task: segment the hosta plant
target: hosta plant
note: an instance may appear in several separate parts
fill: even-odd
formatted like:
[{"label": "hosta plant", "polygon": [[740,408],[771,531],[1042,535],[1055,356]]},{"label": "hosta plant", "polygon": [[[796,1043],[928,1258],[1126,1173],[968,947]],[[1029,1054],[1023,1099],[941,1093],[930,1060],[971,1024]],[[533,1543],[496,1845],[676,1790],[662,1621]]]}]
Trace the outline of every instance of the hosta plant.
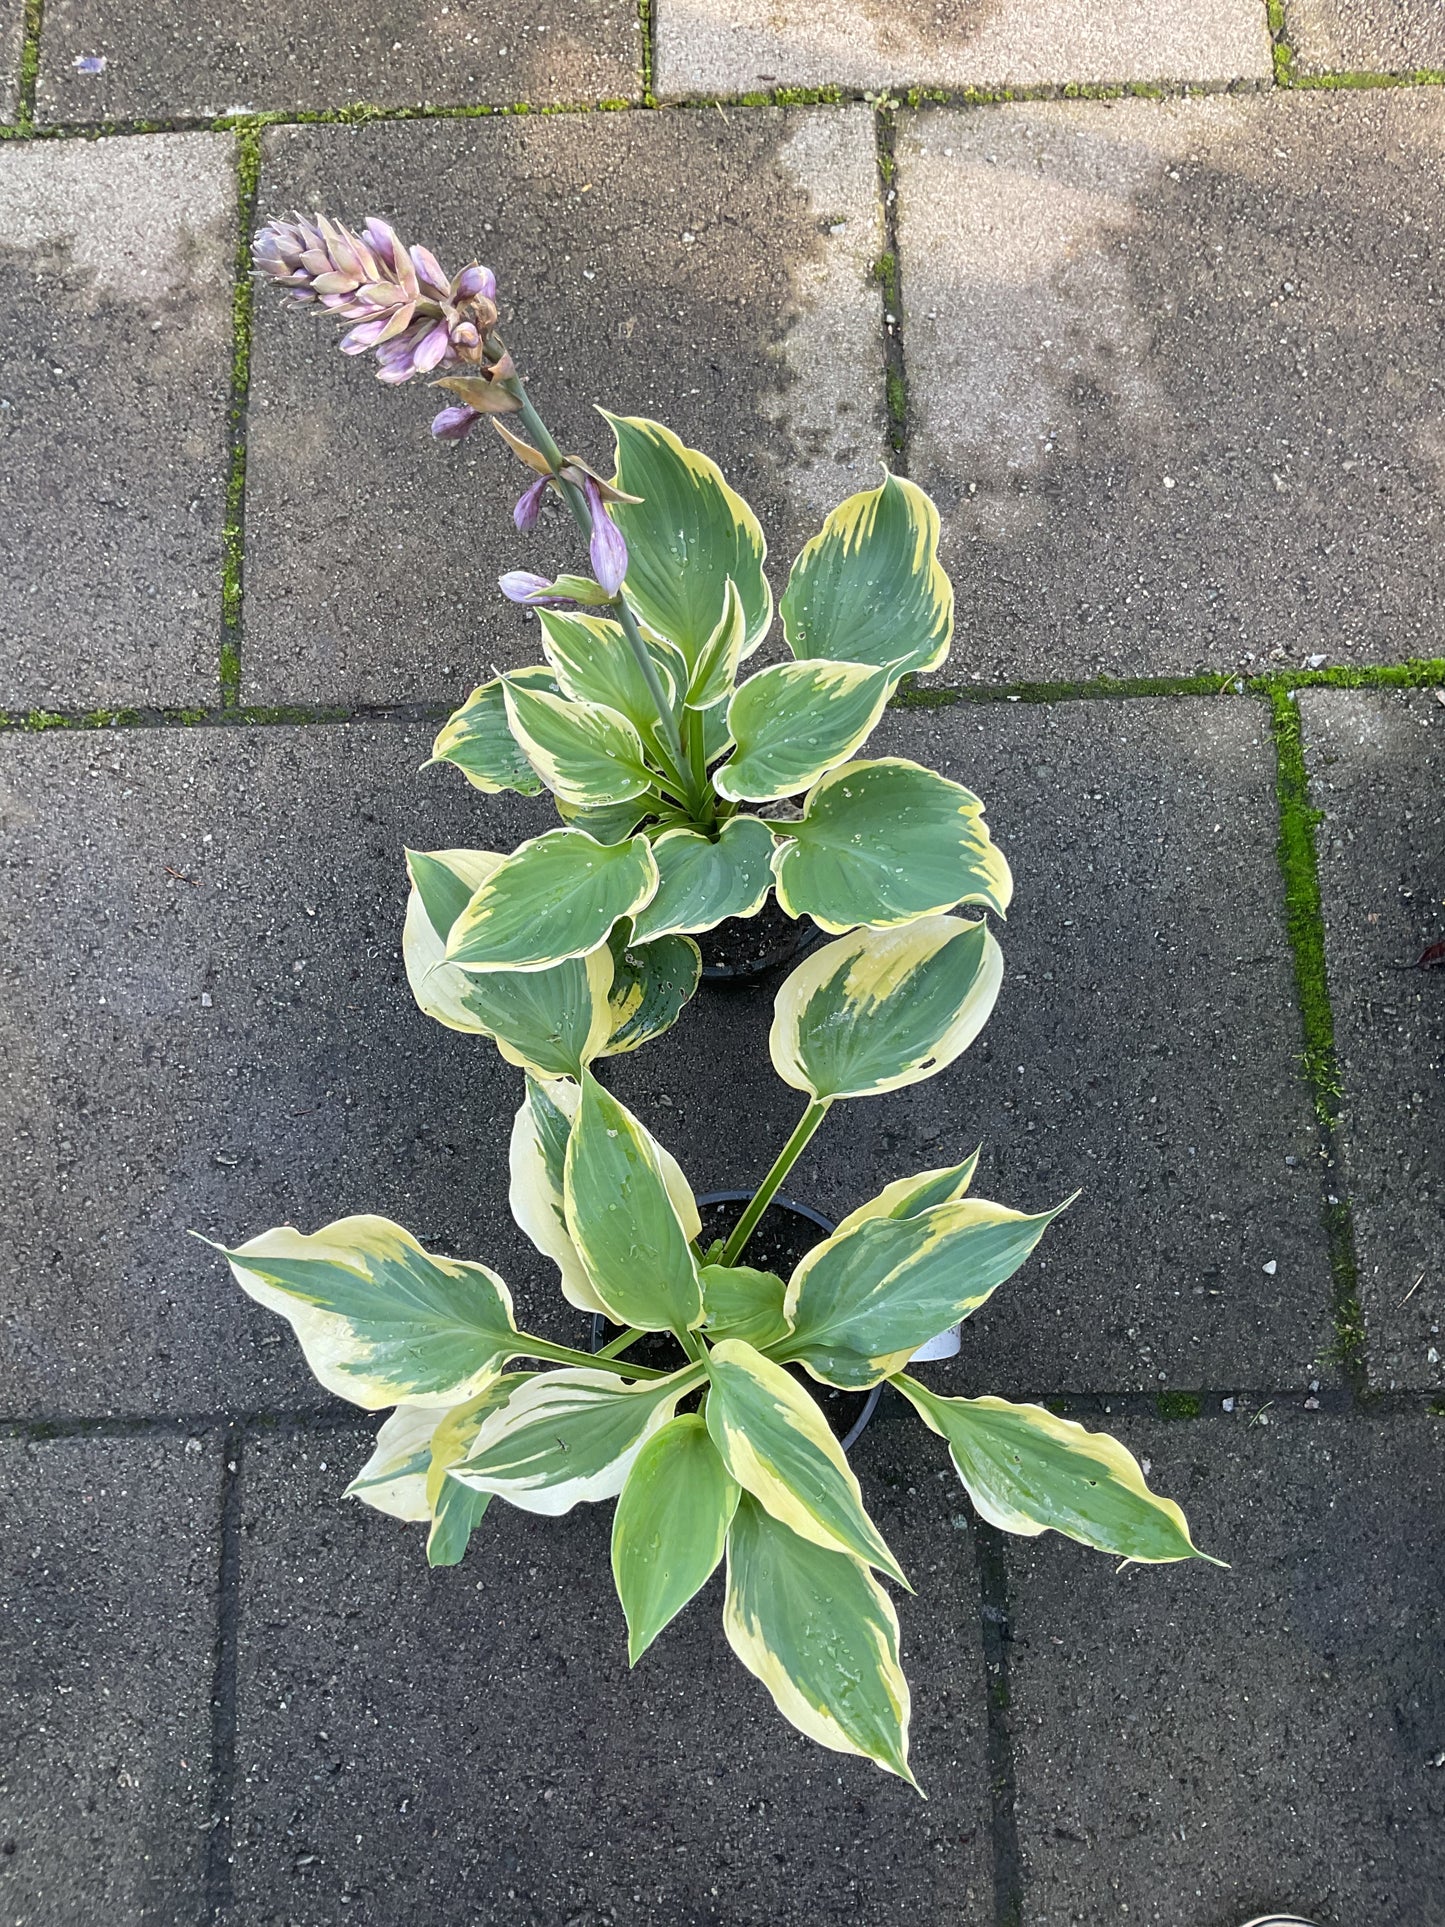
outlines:
[{"label": "hosta plant", "polygon": [[[243,1289],[289,1320],[315,1374],[331,1390],[365,1409],[393,1408],[349,1491],[386,1513],[427,1524],[427,1557],[435,1566],[458,1562],[494,1499],[550,1517],[583,1503],[615,1501],[610,1560],[634,1664],[725,1560],[724,1629],[731,1648],[803,1734],[908,1779],[909,1689],[901,1666],[899,1621],[886,1584],[911,1589],[808,1385],[864,1390],[887,1380],[947,1446],[979,1515],[1004,1530],[1032,1535],[1051,1529],[1128,1560],[1158,1562],[1198,1556],[1179,1506],[1150,1492],[1139,1464],[1120,1443],[1031,1404],[939,1394],[905,1370],[916,1349],[940,1329],[975,1312],[1026,1259],[1062,1205],[1030,1215],[972,1195],[976,1159],[893,1180],[808,1251],[787,1279],[746,1264],[750,1236],[786,1174],[834,1103],[912,1086],[946,1068],[976,1036],[995,1002],[1003,965],[986,923],[941,913],[893,930],[858,929],[812,954],[780,987],[769,1044],[776,1072],[808,1100],[799,1124],[727,1237],[704,1247],[695,1197],[678,1165],[645,1125],[599,1083],[591,1062],[616,1023],[603,974],[579,973],[566,1052],[535,1048],[551,1020],[508,1010],[512,1054],[531,1067],[511,1138],[511,1204],[519,1226],[557,1267],[567,1300],[624,1328],[596,1356],[518,1329],[507,1284],[483,1263],[430,1253],[401,1227],[375,1216],[344,1218],[310,1235],[284,1226],[225,1252]],[[672,1347],[672,1363],[643,1365],[627,1355],[649,1333]]]},{"label": "hosta plant", "polygon": [[652,1002],[683,1002],[679,944],[728,919],[757,916],[769,899],[827,932],[901,927],[969,903],[1006,911],[1012,879],[969,790],[908,759],[858,757],[902,676],[942,665],[953,631],[953,590],[937,558],[938,514],[921,489],[894,475],[838,506],[795,561],[779,609],[787,660],[743,674],[774,619],[760,522],[713,462],[654,421],[606,414],[616,444],[610,476],[557,447],[499,336],[495,277],[476,263],[449,279],[432,255],[374,219],[356,233],[320,216],[272,223],[256,238],[256,265],[295,302],[351,322],[342,350],[374,355],[380,380],[396,385],[430,374],[453,398],[432,423],[436,436],[456,443],[487,417],[530,478],[514,512],[519,531],[532,530],[549,495],[567,506],[587,546],[591,574],[548,579],[518,570],[501,577],[503,593],[536,609],[544,661],[494,676],[476,689],[437,736],[432,760],[453,765],[481,792],[552,793],[564,824],[507,853],[452,853],[436,889],[468,896],[448,922],[444,959],[466,973],[533,971],[625,946],[638,982],[660,977]]}]

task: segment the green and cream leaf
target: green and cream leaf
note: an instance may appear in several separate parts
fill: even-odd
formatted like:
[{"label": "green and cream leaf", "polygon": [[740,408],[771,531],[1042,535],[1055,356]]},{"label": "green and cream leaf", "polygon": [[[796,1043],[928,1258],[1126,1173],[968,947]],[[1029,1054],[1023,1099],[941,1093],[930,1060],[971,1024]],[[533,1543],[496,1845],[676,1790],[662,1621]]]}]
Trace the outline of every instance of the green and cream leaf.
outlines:
[{"label": "green and cream leaf", "polygon": [[715,462],[685,445],[669,429],[647,419],[612,415],[602,410],[616,437],[616,487],[643,500],[613,505],[610,514],[626,539],[630,558],[623,592],[644,624],[680,649],[691,672],[697,665],[724,613],[729,579],[740,597],[747,624],[746,654],[759,645],[772,620],[772,596],[762,569],[767,547],[753,510],[728,486]]},{"label": "green and cream leaf", "polygon": [[[658,720],[653,694],[620,625],[610,619],[559,610],[539,609],[538,618],[543,630],[543,647],[562,695],[582,705],[598,705],[625,718],[645,741],[654,738]],[[669,653],[659,648],[651,652],[666,695],[672,703],[676,696]]]},{"label": "green and cream leaf", "polygon": [[889,928],[963,904],[980,904],[1004,915],[1012,896],[1012,877],[1004,857],[990,837],[978,799],[968,789],[903,758],[848,763],[825,774],[807,796],[801,821],[789,826],[792,840],[780,847],[775,863],[779,901],[791,917],[810,916],[829,932],[842,932],[860,924]]},{"label": "green and cream leaf", "polygon": [[693,829],[675,828],[662,833],[652,846],[659,877],[657,892],[634,920],[634,937],[645,942],[670,933],[697,933],[711,929],[728,918],[751,917],[762,908],[772,884],[773,835],[766,823],[756,816],[740,814],[727,820],[714,840]]},{"label": "green and cream leaf", "polygon": [[472,971],[544,969],[569,957],[585,955],[601,946],[620,917],[634,915],[656,892],[658,873],[647,838],[639,835],[622,844],[601,844],[581,830],[559,828],[522,844],[485,879],[449,931],[446,960]]},{"label": "green and cream leaf", "polygon": [[1050,1529],[1099,1550],[1142,1563],[1169,1562],[1203,1556],[1194,1545],[1185,1516],[1177,1504],[1150,1491],[1139,1463],[1120,1442],[1032,1404],[1016,1404],[994,1397],[944,1398],[902,1373],[892,1380],[936,1434],[948,1441],[953,1462],[980,1515],[993,1526],[1011,1533],[1034,1537]]},{"label": "green and cream leaf", "polygon": [[738,689],[728,707],[728,727],[736,745],[735,753],[713,776],[718,793],[734,800],[767,801],[792,796],[809,789],[822,775],[852,755],[874,728],[888,700],[891,684],[888,670],[866,664],[820,660],[779,664],[759,671]]},{"label": "green and cream leaf", "polygon": [[973,1042],[994,1007],[1002,979],[1002,953],[985,923],[938,915],[895,930],[860,929],[815,951],[793,970],[778,991],[770,1040],[772,1063],[783,1081],[820,1099],[874,1095],[918,1082],[946,1068]]},{"label": "green and cream leaf", "polygon": [[687,1414],[672,1418],[642,1445],[619,1497],[612,1531],[611,1565],[629,1631],[629,1663],[634,1666],[647,1647],[708,1580],[722,1559],[729,1527],[738,1504],[739,1488],[726,1472],[700,1415]]},{"label": "green and cream leaf", "polygon": [[[450,763],[460,770],[472,786],[487,794],[511,790],[527,795],[539,794],[544,786],[511,733],[501,678],[495,678],[473,690],[466,703],[451,715],[434,740],[430,763]],[[558,687],[552,671],[544,665],[533,665],[511,672],[513,680],[535,690],[556,695]]]},{"label": "green and cream leaf", "polygon": [[433,1437],[441,1415],[437,1407],[402,1404],[390,1414],[379,1429],[371,1456],[346,1488],[344,1496],[357,1498],[377,1510],[408,1523],[429,1520],[432,1514],[426,1491]]},{"label": "green and cream leaf", "polygon": [[936,1205],[956,1201],[967,1193],[976,1171],[980,1153],[976,1151],[959,1166],[934,1169],[891,1182],[875,1197],[848,1214],[835,1228],[835,1235],[841,1235],[872,1219],[900,1219],[913,1217]]},{"label": "green and cream leaf", "polygon": [[746,613],[735,585],[729,577],[726,585],[724,606],[716,627],[701,651],[687,686],[686,701],[688,708],[706,710],[725,700],[731,693],[748,640]]},{"label": "green and cream leaf", "polygon": [[502,681],[511,731],[544,784],[570,806],[592,809],[619,804],[646,794],[654,780],[639,732],[623,714],[598,703],[577,702],[529,689],[505,676]]},{"label": "green and cream leaf", "polygon": [[891,1601],[864,1564],[799,1537],[743,1493],[729,1531],[724,1630],[740,1662],[766,1686],[780,1712],[807,1737],[828,1748],[865,1757],[917,1787],[907,1762],[910,1694],[899,1660],[899,1626]]},{"label": "green and cream leaf", "polygon": [[[597,1296],[618,1324],[681,1333],[702,1321],[701,1287],[691,1238],[669,1192],[655,1142],[639,1121],[589,1074],[584,1077],[581,1100],[568,1142],[564,1180],[565,1223]],[[687,1221],[697,1219],[694,1205]]]},{"label": "green and cream leaf", "polygon": [[712,1349],[706,1360],[711,1383],[706,1410],[707,1428],[730,1475],[773,1517],[806,1540],[871,1563],[906,1587],[906,1578],[865,1510],[858,1482],[815,1401],[787,1371],[739,1339],[725,1339]]},{"label": "green and cream leaf", "polygon": [[692,1366],[661,1380],[632,1384],[601,1370],[578,1367],[530,1375],[503,1406],[486,1416],[465,1458],[450,1466],[448,1476],[475,1490],[498,1496],[520,1509],[547,1516],[559,1516],[578,1504],[617,1497],[642,1446],[672,1415],[678,1400],[703,1381],[703,1368]]},{"label": "green and cream leaf", "polygon": [[826,1383],[859,1391],[898,1371],[927,1340],[972,1313],[1026,1260],[1051,1222],[1066,1206],[1029,1216],[988,1201],[964,1197],[901,1219],[873,1218],[834,1234],[807,1254],[789,1280],[784,1309],[792,1329],[783,1354]]},{"label": "green and cream leaf", "polygon": [[783,1280],[773,1273],[742,1266],[705,1265],[701,1270],[704,1312],[703,1328],[714,1345],[727,1337],[741,1340],[760,1351],[788,1336],[790,1328],[783,1309],[785,1290]]},{"label": "green and cream leaf", "polygon": [[564,1080],[548,1083],[528,1077],[526,1098],[516,1114],[510,1142],[510,1208],[516,1223],[537,1249],[558,1267],[563,1296],[580,1311],[605,1314],[606,1308],[596,1292],[565,1224],[564,1177],[566,1147],[580,1095],[579,1085]]},{"label": "green and cream leaf", "polygon": [[681,935],[668,935],[655,939],[637,941],[629,919],[614,926],[607,950],[613,966],[609,992],[610,1029],[602,1055],[612,1056],[631,1052],[668,1030],[696,991],[701,975],[701,956],[696,943]]},{"label": "green and cream leaf", "polygon": [[780,606],[785,637],[794,656],[887,665],[894,679],[904,673],[938,669],[948,654],[953,623],[953,589],[937,557],[940,518],[930,498],[914,482],[889,474],[881,487],[854,495],[835,509],[795,562]]},{"label": "green and cream leaf", "polygon": [[504,1362],[526,1350],[514,1324],[510,1294],[502,1280],[484,1265],[429,1254],[409,1233],[384,1218],[366,1215],[339,1219],[311,1235],[287,1226],[268,1231],[234,1251],[219,1246],[247,1294],[290,1321],[314,1376],[333,1393],[369,1410],[402,1404],[446,1406],[474,1396],[500,1375]]}]

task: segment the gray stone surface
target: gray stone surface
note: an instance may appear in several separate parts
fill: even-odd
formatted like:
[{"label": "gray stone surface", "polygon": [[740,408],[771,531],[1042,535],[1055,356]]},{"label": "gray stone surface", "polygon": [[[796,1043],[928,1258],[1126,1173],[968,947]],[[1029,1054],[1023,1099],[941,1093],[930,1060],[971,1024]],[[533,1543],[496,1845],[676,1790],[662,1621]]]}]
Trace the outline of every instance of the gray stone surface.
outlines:
[{"label": "gray stone surface", "polygon": [[0,121],[12,121],[18,113],[20,90],[20,66],[22,53],[24,21],[24,0],[7,0],[0,8]]},{"label": "gray stone surface", "polygon": [[164,1927],[200,1919],[210,1814],[211,1694],[215,1659],[221,1440],[177,1433],[161,1437],[95,1436],[0,1444],[0,1479],[5,1527],[0,1543],[0,1905],[5,1921],[38,1927],[96,1919]]},{"label": "gray stone surface", "polygon": [[[836,499],[874,481],[883,449],[881,308],[868,272],[882,244],[871,114],[859,109],[580,116],[277,131],[267,137],[261,215],[321,204],[350,219],[382,212],[453,265],[481,255],[498,270],[505,334],[555,434],[604,463],[611,440],[590,404],[656,416],[717,458],[763,516],[773,554],[785,565]],[[532,634],[494,587],[504,569],[577,563],[576,537],[560,506],[534,538],[519,538],[509,517],[523,471],[484,427],[456,452],[430,442],[436,391],[383,389],[365,365],[337,354],[329,329],[260,295],[249,432],[244,691],[254,701],[452,699],[488,666],[534,656]]]},{"label": "gray stone surface", "polygon": [[1369,1372],[1377,1388],[1445,1386],[1445,1106],[1445,965],[1419,972],[1410,968],[1427,948],[1445,940],[1445,710],[1434,692],[1370,694],[1315,690],[1301,697],[1313,798],[1324,814],[1317,835],[1330,987],[1344,1095],[1344,1134]]},{"label": "gray stone surface", "polygon": [[1271,55],[1263,8],[1247,0],[1032,0],[843,0],[669,0],[656,14],[658,89],[665,95],[744,93],[777,85],[907,86],[1005,88],[1076,82],[1257,79],[1270,77]]},{"label": "gray stone surface", "polygon": [[893,1400],[854,1454],[867,1502],[919,1591],[898,1603],[914,1703],[912,1760],[929,1801],[860,1760],[816,1749],[787,1726],[728,1651],[721,1629],[721,1581],[716,1577],[628,1676],[624,1628],[608,1568],[609,1506],[584,1506],[555,1521],[493,1505],[461,1567],[428,1574],[420,1535],[338,1496],[369,1447],[364,1433],[252,1442],[245,1469],[234,1884],[237,1917],[308,1927],[341,1919],[392,1920],[418,1912],[444,1926],[624,1921],[635,1927],[814,1927],[822,1920],[891,1927],[902,1918],[975,1927],[994,1921],[978,1595],[954,1482],[938,1444]]},{"label": "gray stone surface", "polygon": [[1445,67],[1445,15],[1434,0],[1285,0],[1285,25],[1295,73],[1315,74],[1325,72],[1408,72]]},{"label": "gray stone surface", "polygon": [[[41,121],[84,124],[111,118],[210,116],[231,111],[318,110],[359,102],[382,106],[552,104],[638,98],[641,74],[641,39],[632,0],[549,0],[524,12],[491,0],[458,0],[422,8],[401,0],[312,0],[285,7],[245,0],[222,10],[171,0],[50,0],[45,13],[38,106]],[[77,63],[99,58],[106,64],[98,73]]]},{"label": "gray stone surface", "polygon": [[[1275,854],[1274,756],[1263,706],[1227,699],[965,706],[891,716],[868,749],[914,757],[975,788],[1016,874],[1016,897],[1001,938],[1007,969],[999,1005],[980,1039],[954,1067],[921,1086],[837,1107],[788,1181],[790,1193],[840,1217],[894,1176],[957,1161],[982,1141],[978,1193],[1032,1211],[1083,1191],[1027,1264],[970,1322],[961,1359],[937,1370],[949,1391],[1039,1395],[1068,1390],[1308,1385],[1333,1338],[1316,1129],[1298,1065],[1302,1046]],[[802,1100],[771,1073],[765,1043],[774,985],[699,999],[676,1029],[611,1074],[702,1186],[739,1186],[760,1179],[797,1118]]]},{"label": "gray stone surface", "polygon": [[556,1304],[555,1275],[513,1227],[506,1206],[506,1142],[522,1081],[486,1043],[443,1031],[415,1010],[398,955],[406,892],[402,846],[512,845],[548,820],[540,809],[482,807],[452,770],[415,774],[429,747],[429,728],[337,728],[56,733],[0,740],[0,846],[3,850],[0,980],[7,1043],[0,1083],[8,1156],[0,1182],[12,1275],[25,1281],[0,1310],[0,1416],[328,1407],[283,1323],[248,1302],[191,1230],[231,1242],[288,1220],[308,1229],[355,1210],[391,1215],[435,1247],[491,1258],[532,1312],[531,1286],[546,1284],[539,1317]]},{"label": "gray stone surface", "polygon": [[10,144],[0,154],[0,312],[7,318],[0,360],[0,575],[8,585],[0,618],[0,707],[184,704],[216,700],[231,338],[230,281],[235,245],[234,143],[229,137],[187,134],[90,143]]},{"label": "gray stone surface", "polygon": [[1432,269],[1442,221],[1437,184],[1445,140],[1445,95],[1421,91],[1275,94],[1164,101],[1062,102],[919,114],[900,135],[901,250],[914,474],[940,497],[976,675],[1042,679],[1390,660],[1439,654],[1445,564],[1438,538],[1442,497],[1434,353],[1441,299]]},{"label": "gray stone surface", "polygon": [[1200,1565],[1126,1569],[1056,1538],[1008,1542],[1012,1603],[1010,1686],[1027,1927],[1089,1927],[1124,1920],[1161,1927],[1227,1927],[1275,1907],[1329,1927],[1439,1922],[1445,1879],[1445,1777],[1435,1765],[1445,1741],[1445,1683],[1437,1660],[1444,1631],[1439,1577],[1445,1555],[1445,1425],[1425,1417],[1339,1419],[1272,1408],[1258,1424],[1243,1413],[1168,1427],[1105,1419],[1153,1464],[1153,1484],[1186,1505],[1198,1542],[1232,1563],[1227,1573]]}]

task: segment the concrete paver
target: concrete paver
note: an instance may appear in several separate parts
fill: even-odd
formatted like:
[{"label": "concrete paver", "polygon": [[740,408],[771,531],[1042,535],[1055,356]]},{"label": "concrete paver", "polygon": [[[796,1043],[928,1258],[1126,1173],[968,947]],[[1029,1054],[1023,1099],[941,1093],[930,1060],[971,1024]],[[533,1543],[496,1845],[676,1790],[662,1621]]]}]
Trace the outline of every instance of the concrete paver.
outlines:
[{"label": "concrete paver", "polygon": [[[892,715],[866,752],[905,754],[975,788],[1016,875],[1015,901],[999,934],[1007,968],[999,1005],[977,1044],[927,1085],[838,1106],[787,1181],[791,1194],[839,1217],[898,1175],[958,1161],[982,1141],[978,1194],[1037,1211],[1083,1190],[1023,1268],[970,1322],[961,1358],[940,1370],[948,1390],[1036,1396],[1062,1391],[1308,1385],[1334,1340],[1316,1127],[1298,1064],[1302,1045],[1275,853],[1274,757],[1263,707],[1229,698],[1030,706],[980,705]],[[796,1121],[803,1101],[771,1072],[765,1043],[774,988],[696,999],[683,1024],[611,1073],[614,1081],[703,1187],[756,1183]]]},{"label": "concrete paver", "polygon": [[1263,11],[1250,0],[1211,0],[1195,6],[1176,0],[994,0],[915,0],[904,8],[879,0],[829,0],[822,6],[799,0],[672,0],[658,10],[656,31],[658,88],[665,95],[744,93],[780,85],[867,87],[1006,88],[1076,82],[1261,79],[1271,74],[1271,54]]},{"label": "concrete paver", "polygon": [[183,134],[96,143],[8,144],[0,155],[0,310],[8,319],[0,359],[0,573],[9,586],[0,617],[0,706],[8,708],[194,704],[216,700],[231,338],[231,276],[235,245],[234,142],[228,136]]},{"label": "concrete paver", "polygon": [[1441,220],[1436,184],[1445,142],[1445,99],[1437,89],[1034,104],[918,114],[900,134],[899,210],[913,473],[940,497],[977,675],[1011,680],[1173,674],[1318,662],[1355,664],[1438,654],[1443,568],[1436,531],[1443,508],[1432,358],[1441,299],[1430,268]]},{"label": "concrete paver", "polygon": [[308,1229],[355,1210],[391,1215],[435,1247],[491,1259],[531,1311],[530,1284],[545,1283],[539,1316],[556,1315],[555,1274],[513,1227],[506,1205],[506,1143],[521,1081],[488,1043],[444,1031],[415,1009],[399,959],[406,886],[402,847],[511,846],[547,822],[539,809],[478,808],[455,771],[415,773],[429,750],[430,728],[337,728],[56,733],[0,740],[0,815],[5,907],[0,929],[7,1054],[0,1080],[16,1146],[0,1181],[14,1276],[25,1279],[0,1311],[0,1416],[334,1407],[307,1372],[285,1326],[249,1302],[191,1230],[231,1243],[288,1220]]},{"label": "concrete paver", "polygon": [[1285,0],[1285,27],[1295,73],[1309,74],[1349,72],[1411,72],[1445,67],[1445,17],[1431,0]]},{"label": "concrete paver", "polygon": [[54,0],[46,7],[37,107],[41,122],[86,124],[110,118],[202,117],[237,111],[317,111],[357,102],[390,107],[465,104],[578,104],[639,96],[642,37],[631,0],[547,0],[521,14],[492,0],[452,0],[450,5],[419,8],[399,0],[306,0],[283,8],[246,0],[221,12],[179,0]]},{"label": "concrete paver", "polygon": [[1445,969],[1411,970],[1426,948],[1445,940],[1445,712],[1433,693],[1320,691],[1301,695],[1313,801],[1324,813],[1317,836],[1329,979],[1343,1089],[1343,1124],[1369,1373],[1376,1388],[1445,1386],[1445,1104]]},{"label": "concrete paver", "polygon": [[821,1751],[792,1731],[733,1658],[721,1633],[721,1582],[717,1577],[628,1674],[625,1631],[607,1567],[611,1506],[583,1506],[555,1521],[493,1505],[460,1568],[427,1573],[420,1535],[338,1496],[370,1445],[363,1433],[253,1440],[244,1469],[242,1572],[249,1607],[241,1626],[234,1887],[239,1915],[305,1926],[352,1915],[388,1920],[419,1907],[442,1925],[507,1919],[527,1927],[620,1919],[641,1927],[806,1927],[837,1918],[877,1927],[908,1917],[959,1927],[993,1922],[983,1680],[969,1533],[949,1524],[961,1508],[944,1453],[893,1399],[853,1455],[868,1505],[920,1593],[897,1601],[914,1701],[912,1761],[929,1801],[860,1760]]},{"label": "concrete paver", "polygon": [[[563,442],[606,462],[611,440],[591,404],[656,416],[715,457],[763,517],[771,548],[784,567],[837,499],[874,481],[883,450],[881,300],[869,272],[882,245],[873,130],[867,108],[831,111],[576,116],[279,131],[267,137],[261,215],[322,205],[346,218],[382,212],[451,266],[481,255],[498,272],[505,332],[542,412]],[[429,441],[436,391],[393,392],[336,351],[328,330],[259,293],[249,438],[243,691],[249,701],[385,702],[460,697],[491,662],[512,663],[532,653],[528,632],[494,587],[504,569],[577,565],[576,535],[560,506],[534,538],[518,538],[509,514],[523,472],[484,426],[457,452]]]},{"label": "concrete paver", "polygon": [[106,1919],[163,1927],[200,1918],[210,1822],[211,1696],[215,1649],[222,1441],[217,1435],[189,1438],[180,1430],[167,1436],[70,1438],[0,1443],[0,1478],[5,1526],[0,1564],[0,1904],[5,1921],[36,1924]]},{"label": "concrete paver", "polygon": [[1154,1484],[1186,1505],[1198,1544],[1231,1562],[1229,1572],[1198,1565],[1117,1569],[1056,1537],[1008,1542],[1011,1602],[1010,1693],[1026,1927],[1086,1927],[1122,1919],[1160,1927],[1218,1927],[1276,1908],[1331,1927],[1437,1920],[1445,1866],[1445,1784],[1434,1763],[1445,1740],[1445,1684],[1435,1659],[1444,1630],[1438,1577],[1445,1554],[1445,1423],[1424,1417],[1346,1419],[1275,1409],[1166,1426],[1103,1418],[1152,1462]]}]

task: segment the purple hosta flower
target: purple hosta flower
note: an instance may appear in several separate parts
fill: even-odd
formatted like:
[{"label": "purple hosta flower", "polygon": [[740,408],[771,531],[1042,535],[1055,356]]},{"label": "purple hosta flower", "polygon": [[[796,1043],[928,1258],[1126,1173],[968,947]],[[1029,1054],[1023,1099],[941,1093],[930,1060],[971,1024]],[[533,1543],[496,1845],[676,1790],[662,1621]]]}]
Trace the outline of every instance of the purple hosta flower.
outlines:
[{"label": "purple hosta flower", "polygon": [[440,441],[457,444],[463,441],[475,423],[484,418],[478,411],[464,404],[458,404],[443,409],[435,416],[431,424],[431,434]]},{"label": "purple hosta flower", "polygon": [[599,607],[613,599],[598,583],[588,578],[563,574],[552,581],[531,571],[510,571],[499,578],[499,586],[507,600],[527,606],[562,606],[568,603],[577,603],[583,606]]},{"label": "purple hosta flower", "polygon": [[513,372],[510,360],[491,334],[497,320],[495,276],[475,262],[449,281],[432,252],[421,246],[406,247],[388,223],[369,217],[359,235],[319,214],[313,220],[273,220],[256,235],[252,255],[257,271],[276,282],[288,299],[302,305],[317,306],[355,324],[340,340],[343,353],[375,353],[378,380],[396,386],[439,369],[476,369],[483,378],[505,379]]},{"label": "purple hosta flower", "polygon": [[611,518],[603,491],[596,480],[589,474],[584,476],[583,491],[592,519],[592,528],[589,547],[594,576],[610,598],[615,597],[621,589],[628,565],[628,551],[623,535]]},{"label": "purple hosta flower", "polygon": [[550,476],[541,476],[526,488],[515,505],[513,519],[518,531],[525,534],[531,533],[536,527],[540,516],[543,499],[550,484]]}]

